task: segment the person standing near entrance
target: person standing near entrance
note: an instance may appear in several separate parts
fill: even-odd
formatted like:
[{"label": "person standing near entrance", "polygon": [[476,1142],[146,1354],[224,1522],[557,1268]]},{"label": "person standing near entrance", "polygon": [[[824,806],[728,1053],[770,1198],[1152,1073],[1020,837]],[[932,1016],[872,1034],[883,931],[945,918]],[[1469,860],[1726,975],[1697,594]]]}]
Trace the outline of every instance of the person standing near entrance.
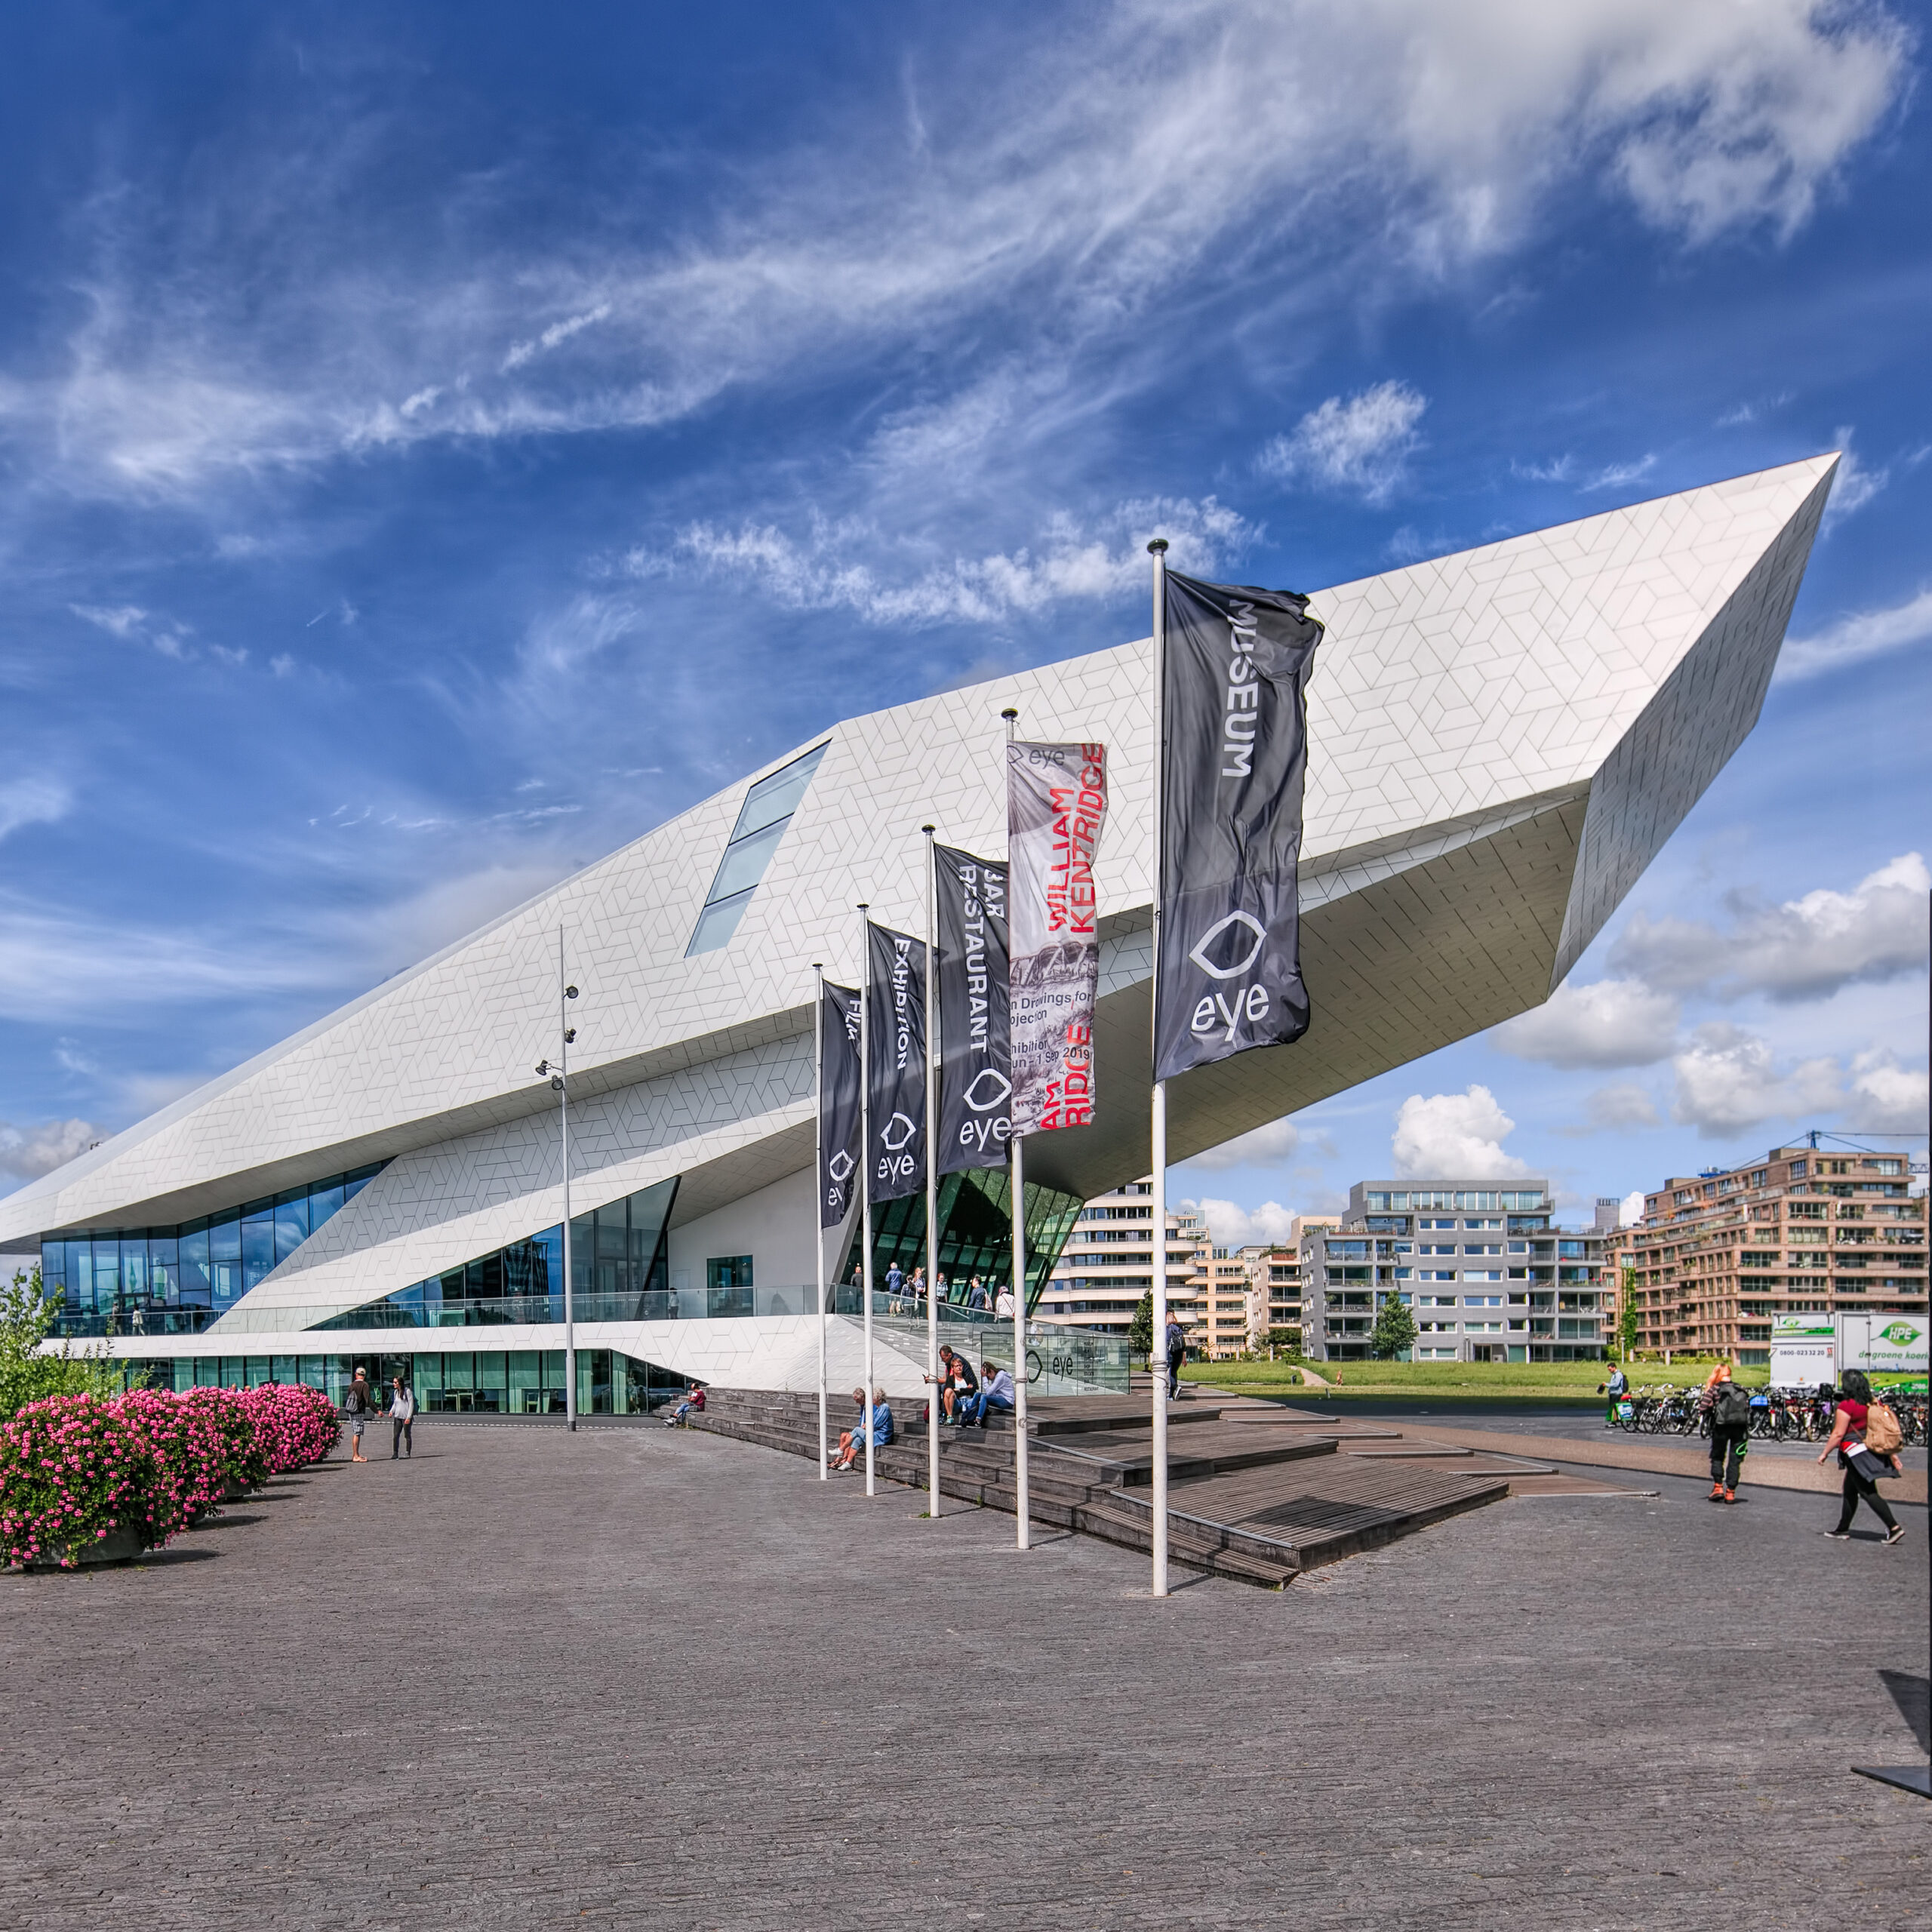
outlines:
[{"label": "person standing near entrance", "polygon": [[397,1460],[399,1453],[405,1459],[413,1458],[413,1420],[416,1408],[413,1392],[400,1374],[393,1378],[389,1413],[392,1423],[392,1460]]},{"label": "person standing near entrance", "polygon": [[358,1365],[344,1399],[343,1412],[350,1422],[352,1439],[352,1462],[367,1462],[361,1450],[365,1429],[374,1407],[371,1391],[366,1379],[366,1371]]},{"label": "person standing near entrance", "polygon": [[1712,1485],[1709,1500],[1733,1505],[1737,1502],[1736,1491],[1748,1449],[1751,1414],[1749,1393],[1733,1379],[1728,1364],[1720,1364],[1709,1387],[1710,1455]]}]

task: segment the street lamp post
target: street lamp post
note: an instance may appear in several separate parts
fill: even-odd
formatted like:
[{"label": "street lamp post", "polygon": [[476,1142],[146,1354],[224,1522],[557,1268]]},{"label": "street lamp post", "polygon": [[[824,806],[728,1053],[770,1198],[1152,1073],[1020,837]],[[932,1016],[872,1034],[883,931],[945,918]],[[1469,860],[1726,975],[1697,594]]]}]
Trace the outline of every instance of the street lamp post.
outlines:
[{"label": "street lamp post", "polygon": [[579,988],[565,980],[564,928],[560,924],[558,932],[558,973],[560,1039],[558,1060],[554,1068],[547,1059],[540,1060],[534,1069],[540,1076],[549,1075],[552,1088],[559,1096],[562,1174],[562,1263],[565,1339],[566,1407],[567,1428],[574,1432],[577,1427],[577,1378],[574,1340],[574,1315],[571,1236],[570,1154],[568,1103],[568,1049],[576,1038],[576,1029],[568,1023],[568,1002],[579,998]]}]

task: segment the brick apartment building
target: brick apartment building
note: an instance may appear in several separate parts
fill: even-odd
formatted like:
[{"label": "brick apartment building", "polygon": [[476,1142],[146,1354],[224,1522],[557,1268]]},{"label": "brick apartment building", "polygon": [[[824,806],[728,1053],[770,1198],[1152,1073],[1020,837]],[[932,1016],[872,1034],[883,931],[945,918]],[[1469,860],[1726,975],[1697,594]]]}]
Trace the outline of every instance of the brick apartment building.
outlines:
[{"label": "brick apartment building", "polygon": [[1773,1148],[1762,1160],[1737,1168],[1673,1178],[1647,1197],[1641,1226],[1625,1232],[1620,1244],[1623,1282],[1638,1315],[1636,1346],[1643,1350],[1720,1354],[1746,1365],[1767,1364],[1774,1315],[1853,1312],[1926,1316],[1927,1307],[1926,1199],[1910,1196],[1908,1164],[1903,1156],[1854,1150],[1840,1152],[1809,1146]]}]

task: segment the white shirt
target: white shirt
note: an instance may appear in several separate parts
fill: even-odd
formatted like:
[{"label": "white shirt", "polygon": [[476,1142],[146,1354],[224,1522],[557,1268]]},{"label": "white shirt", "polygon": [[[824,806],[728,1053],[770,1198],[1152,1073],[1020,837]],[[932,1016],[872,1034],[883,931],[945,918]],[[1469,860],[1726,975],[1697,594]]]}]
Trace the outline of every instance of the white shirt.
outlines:
[{"label": "white shirt", "polygon": [[1014,1313],[1014,1301],[1011,1290],[1001,1291],[996,1300],[995,1310],[997,1318],[1011,1319]]}]

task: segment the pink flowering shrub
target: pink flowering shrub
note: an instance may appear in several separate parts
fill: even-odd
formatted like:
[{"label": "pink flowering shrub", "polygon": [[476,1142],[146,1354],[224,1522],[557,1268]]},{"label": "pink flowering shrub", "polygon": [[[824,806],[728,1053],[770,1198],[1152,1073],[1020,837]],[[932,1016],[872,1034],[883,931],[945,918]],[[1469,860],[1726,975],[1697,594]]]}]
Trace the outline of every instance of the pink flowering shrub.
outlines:
[{"label": "pink flowering shrub", "polygon": [[304,1385],[275,1384],[255,1387],[240,1392],[271,1473],[282,1473],[323,1459],[333,1450],[340,1436],[340,1425],[334,1407],[324,1394]]},{"label": "pink flowering shrub", "polygon": [[245,1398],[247,1392],[238,1389],[205,1387],[189,1390],[180,1398],[206,1414],[214,1423],[222,1440],[223,1487],[245,1491],[261,1487],[270,1474],[267,1453],[258,1438],[254,1419]]},{"label": "pink flowering shrub", "polygon": [[118,1398],[115,1404],[124,1418],[145,1435],[155,1455],[155,1475],[146,1497],[146,1514],[140,1528],[145,1544],[157,1547],[189,1525],[198,1511],[213,1508],[222,1500],[226,1488],[224,1441],[219,1424],[209,1408],[173,1392],[137,1389]]},{"label": "pink flowering shrub", "polygon": [[158,1514],[152,1498],[159,1480],[157,1454],[146,1432],[115,1403],[87,1393],[48,1397],[29,1404],[0,1429],[0,1557],[11,1564],[54,1563],[72,1567],[75,1549],[104,1538],[116,1527],[130,1527],[146,1538]]}]

